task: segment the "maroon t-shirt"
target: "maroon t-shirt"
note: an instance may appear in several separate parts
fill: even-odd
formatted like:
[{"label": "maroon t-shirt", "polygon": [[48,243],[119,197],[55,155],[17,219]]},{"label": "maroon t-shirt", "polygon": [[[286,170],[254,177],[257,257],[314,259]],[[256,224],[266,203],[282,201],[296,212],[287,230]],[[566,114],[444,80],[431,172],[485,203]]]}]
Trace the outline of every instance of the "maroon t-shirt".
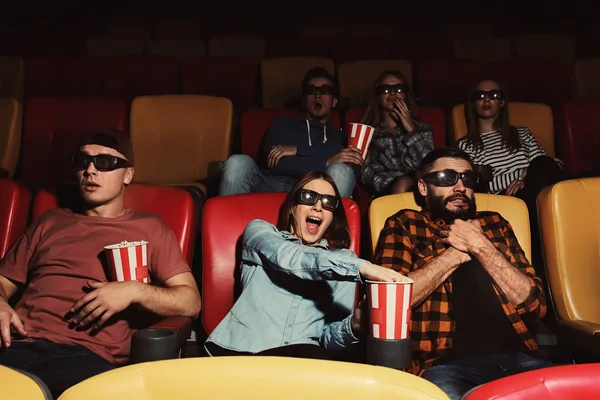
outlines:
[{"label": "maroon t-shirt", "polygon": [[151,282],[159,284],[178,274],[191,271],[182,255],[181,249],[170,227],[155,214],[138,212],[128,209],[121,217],[109,218],[79,215],[65,209],[54,209],[43,214],[38,221],[31,225],[0,263],[0,275],[26,288],[15,308],[28,333],[26,340],[44,339],[57,343],[83,346],[117,365],[126,362],[129,357],[131,336],[136,327],[136,319],[144,312],[131,308],[113,319],[98,332],[92,335],[91,328],[80,331],[69,328],[69,322],[65,317],[75,302],[83,296],[87,281],[108,282],[107,269],[102,256],[105,246],[122,242],[147,241],[149,271]]}]

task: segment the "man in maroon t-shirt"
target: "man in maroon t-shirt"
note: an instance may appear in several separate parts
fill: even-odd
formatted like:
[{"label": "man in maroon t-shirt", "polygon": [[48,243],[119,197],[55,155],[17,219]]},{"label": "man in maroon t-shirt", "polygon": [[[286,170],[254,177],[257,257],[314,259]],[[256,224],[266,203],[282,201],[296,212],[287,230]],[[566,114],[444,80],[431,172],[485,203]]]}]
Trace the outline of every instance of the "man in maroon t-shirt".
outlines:
[{"label": "man in maroon t-shirt", "polygon": [[[93,375],[112,369],[128,360],[131,336],[135,328],[133,315],[140,315],[141,309],[156,315],[197,317],[200,310],[200,295],[190,268],[183,258],[179,244],[170,228],[155,214],[137,212],[123,207],[124,187],[131,182],[134,174],[132,148],[128,137],[117,130],[106,129],[87,133],[70,162],[76,171],[84,207],[81,213],[59,208],[47,212],[32,224],[0,262],[0,364],[28,371],[40,377],[56,396],[69,387]],[[149,275],[155,286],[136,281],[109,282],[101,256],[105,246],[123,242],[146,241]],[[14,309],[8,304],[8,300],[22,288],[22,295]]]}]

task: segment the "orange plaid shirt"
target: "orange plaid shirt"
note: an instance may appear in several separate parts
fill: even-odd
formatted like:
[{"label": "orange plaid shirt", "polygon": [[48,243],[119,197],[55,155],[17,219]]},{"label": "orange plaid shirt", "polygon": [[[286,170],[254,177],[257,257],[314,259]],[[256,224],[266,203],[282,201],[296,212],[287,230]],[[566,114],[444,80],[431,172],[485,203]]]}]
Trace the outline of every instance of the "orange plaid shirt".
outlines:
[{"label": "orange plaid shirt", "polygon": [[[440,229],[444,224],[443,220],[433,221],[428,212],[419,212],[412,210],[402,210],[388,218],[379,238],[375,259],[376,264],[407,274],[425,266],[429,261],[443,253],[447,247],[440,240]],[[518,242],[511,226],[501,215],[495,212],[479,212],[477,216],[484,234],[505,257],[508,262],[517,268],[529,278],[531,288],[530,295],[518,306],[513,306],[498,286],[494,283],[494,289],[508,319],[529,350],[537,351],[537,344],[520,316],[530,312],[538,319],[546,314],[546,302],[541,279],[535,273]],[[452,292],[451,276],[437,288],[420,304],[412,309],[411,336],[413,343],[413,360],[410,372],[420,375],[438,359],[447,355],[452,348],[452,334],[455,330],[455,323],[452,318],[449,299]]]}]

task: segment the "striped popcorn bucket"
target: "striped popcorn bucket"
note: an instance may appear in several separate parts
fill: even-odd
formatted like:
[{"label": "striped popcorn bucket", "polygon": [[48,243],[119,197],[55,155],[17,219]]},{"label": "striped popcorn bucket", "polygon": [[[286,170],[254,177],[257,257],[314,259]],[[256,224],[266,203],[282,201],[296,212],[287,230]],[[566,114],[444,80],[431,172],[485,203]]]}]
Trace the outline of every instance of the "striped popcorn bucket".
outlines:
[{"label": "striped popcorn bucket", "polygon": [[111,279],[114,281],[123,281],[136,280],[145,283],[149,283],[147,241],[138,241],[136,242],[124,242],[107,246],[104,248],[108,261]]},{"label": "striped popcorn bucket", "polygon": [[357,123],[350,123],[350,135],[348,139],[348,146],[355,147],[361,151],[363,159],[365,159],[375,130],[374,128],[368,125]]},{"label": "striped popcorn bucket", "polygon": [[375,339],[396,340],[407,339],[410,335],[410,324],[413,282],[410,278],[406,278],[406,280],[401,282],[383,282],[367,281],[367,295],[370,314],[370,333]]}]

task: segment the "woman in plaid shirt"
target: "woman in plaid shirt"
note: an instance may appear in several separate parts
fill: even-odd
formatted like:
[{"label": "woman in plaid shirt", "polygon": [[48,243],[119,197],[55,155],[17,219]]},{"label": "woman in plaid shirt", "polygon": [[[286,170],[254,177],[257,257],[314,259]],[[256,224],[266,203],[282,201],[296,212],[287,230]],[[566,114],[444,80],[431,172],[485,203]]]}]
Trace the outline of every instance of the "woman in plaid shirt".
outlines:
[{"label": "woman in plaid shirt", "polygon": [[364,164],[361,171],[361,180],[372,195],[378,196],[388,194],[404,192],[412,190],[414,183],[412,175],[420,163],[423,157],[433,150],[434,146],[431,126],[419,120],[418,112],[415,98],[407,78],[400,71],[383,71],[375,81],[372,96],[364,117],[362,123],[375,127],[375,132]]}]

